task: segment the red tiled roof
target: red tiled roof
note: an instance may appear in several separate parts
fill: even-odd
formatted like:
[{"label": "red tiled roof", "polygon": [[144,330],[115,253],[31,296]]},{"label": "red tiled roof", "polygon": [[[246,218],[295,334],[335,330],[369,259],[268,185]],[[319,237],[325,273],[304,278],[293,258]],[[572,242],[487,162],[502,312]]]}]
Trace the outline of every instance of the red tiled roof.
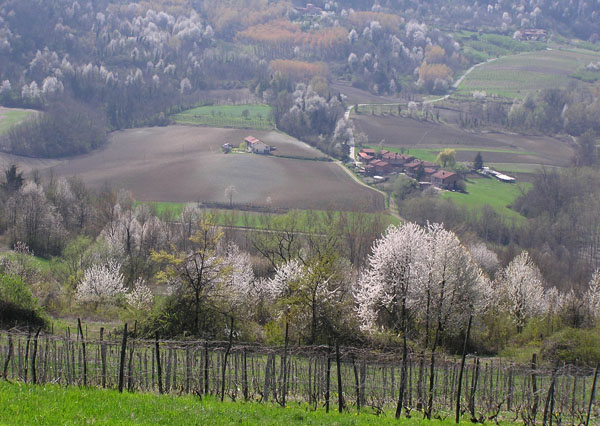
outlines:
[{"label": "red tiled roof", "polygon": [[373,155],[375,154],[375,150],[374,149],[364,148],[363,150],[362,148],[360,152],[367,153],[365,154]]},{"label": "red tiled roof", "polygon": [[436,173],[436,169],[431,168],[427,167],[428,168],[424,168],[424,172],[427,174],[432,174]]},{"label": "red tiled roof", "polygon": [[386,161],[378,160],[377,159],[372,161],[369,164],[376,167],[385,167],[389,166],[389,163],[385,162]]},{"label": "red tiled roof", "polygon": [[368,161],[369,160],[373,159],[373,156],[363,152],[359,152],[359,157],[363,159]]},{"label": "red tiled roof", "polygon": [[420,166],[424,164],[423,163],[421,160],[416,160],[406,164],[405,167],[408,168],[415,168]]},{"label": "red tiled roof", "polygon": [[442,181],[456,175],[454,172],[450,172],[445,170],[440,170],[435,173],[431,176],[434,178],[442,180]]},{"label": "red tiled roof", "polygon": [[246,142],[250,144],[254,144],[255,143],[260,142],[260,140],[252,136],[248,136],[243,140]]}]

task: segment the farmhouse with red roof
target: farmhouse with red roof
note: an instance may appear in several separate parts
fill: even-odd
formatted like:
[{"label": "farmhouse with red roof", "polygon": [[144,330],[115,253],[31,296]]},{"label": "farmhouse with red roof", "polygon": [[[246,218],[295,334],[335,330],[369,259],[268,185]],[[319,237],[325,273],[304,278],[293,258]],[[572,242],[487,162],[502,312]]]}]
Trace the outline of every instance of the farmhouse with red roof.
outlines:
[{"label": "farmhouse with red roof", "polygon": [[243,140],[247,145],[247,151],[250,152],[260,154],[265,154],[270,153],[271,147],[260,140],[252,136],[248,136]]},{"label": "farmhouse with red roof", "polygon": [[451,172],[445,170],[441,170],[431,175],[431,183],[435,186],[442,189],[454,189],[456,186],[456,184],[459,179],[457,173]]}]

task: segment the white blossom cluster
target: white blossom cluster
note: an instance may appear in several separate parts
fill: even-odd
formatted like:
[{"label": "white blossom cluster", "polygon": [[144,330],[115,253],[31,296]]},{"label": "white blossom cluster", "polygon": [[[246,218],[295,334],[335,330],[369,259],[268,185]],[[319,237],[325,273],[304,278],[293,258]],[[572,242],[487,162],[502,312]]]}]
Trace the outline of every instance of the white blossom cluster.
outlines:
[{"label": "white blossom cluster", "polygon": [[83,278],[77,286],[75,295],[77,300],[84,303],[103,303],[112,300],[118,296],[125,293],[124,280],[122,273],[120,272],[121,264],[114,261],[110,261],[104,265],[96,264],[85,270]]},{"label": "white blossom cluster", "polygon": [[139,277],[134,283],[130,291],[126,295],[126,301],[133,309],[138,310],[144,310],[148,309],[152,306],[154,299],[153,293],[143,278]]},{"label": "white blossom cluster", "polygon": [[355,291],[355,297],[357,304],[357,313],[365,330],[373,330],[377,328],[380,317],[383,313],[397,322],[400,318],[403,310],[410,310],[425,318],[437,318],[447,330],[461,327],[468,316],[477,310],[484,309],[488,302],[489,285],[483,274],[472,258],[469,252],[460,242],[454,233],[444,230],[441,225],[432,225],[424,228],[412,223],[396,227],[390,227],[384,236],[376,242],[369,260],[369,267],[362,275]]}]

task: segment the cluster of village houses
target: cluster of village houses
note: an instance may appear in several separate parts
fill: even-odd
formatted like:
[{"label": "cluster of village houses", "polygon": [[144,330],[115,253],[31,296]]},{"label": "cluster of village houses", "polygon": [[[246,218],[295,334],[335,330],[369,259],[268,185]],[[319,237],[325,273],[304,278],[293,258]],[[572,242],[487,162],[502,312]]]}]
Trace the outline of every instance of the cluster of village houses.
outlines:
[{"label": "cluster of village houses", "polygon": [[364,166],[358,170],[368,176],[381,177],[394,173],[399,173],[403,172],[410,177],[419,180],[419,182],[431,185],[441,189],[446,189],[451,190],[456,188],[460,177],[455,173],[451,171],[441,170],[438,164],[418,159],[410,155],[382,150],[378,152],[373,149],[367,148],[362,148],[358,154],[359,160]]}]

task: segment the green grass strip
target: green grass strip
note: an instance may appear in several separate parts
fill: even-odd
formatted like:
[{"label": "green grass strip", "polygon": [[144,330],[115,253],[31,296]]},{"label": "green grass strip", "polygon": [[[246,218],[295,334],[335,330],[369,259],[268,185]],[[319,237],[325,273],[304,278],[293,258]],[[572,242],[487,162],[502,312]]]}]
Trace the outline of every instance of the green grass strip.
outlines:
[{"label": "green grass strip", "polygon": [[[425,421],[417,414],[411,419],[395,420],[392,412],[387,412],[379,416],[369,413],[356,414],[352,413],[339,414],[333,410],[328,414],[321,408],[315,411],[304,405],[291,403],[285,408],[271,404],[262,404],[254,402],[218,402],[212,397],[199,398],[194,396],[181,396],[129,393],[120,394],[116,391],[84,388],[65,388],[55,385],[38,386],[0,382],[0,425],[76,425],[93,424],[108,425],[308,425],[354,425],[445,426],[456,425],[452,420],[439,420]],[[332,408],[337,401],[332,400]],[[465,421],[461,425],[472,424]]]}]

